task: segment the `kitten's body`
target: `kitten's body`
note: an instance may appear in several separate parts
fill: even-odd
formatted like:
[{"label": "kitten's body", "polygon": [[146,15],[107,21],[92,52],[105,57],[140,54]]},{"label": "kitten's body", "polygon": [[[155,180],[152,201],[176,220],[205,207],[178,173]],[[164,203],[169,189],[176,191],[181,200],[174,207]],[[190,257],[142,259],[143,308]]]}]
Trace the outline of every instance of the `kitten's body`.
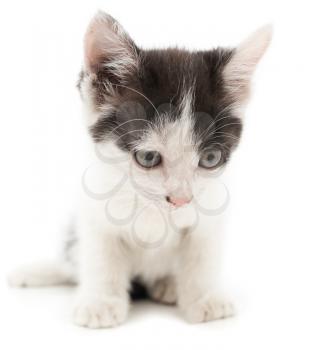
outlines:
[{"label": "kitten's body", "polygon": [[[218,280],[222,234],[223,213],[227,203],[227,192],[218,185],[226,164],[240,137],[242,109],[247,100],[250,76],[268,44],[270,32],[264,29],[235,50],[213,50],[193,53],[176,49],[144,51],[138,48],[115,20],[104,14],[98,14],[90,25],[85,38],[85,65],[79,84],[90,132],[95,146],[93,157],[99,164],[95,172],[91,166],[84,174],[80,205],[75,227],[76,238],[68,245],[66,262],[16,271],[10,278],[12,285],[45,285],[78,282],[81,286],[74,313],[74,320],[77,324],[93,328],[114,326],[124,321],[128,311],[131,282],[135,280],[145,285],[150,296],[155,300],[167,303],[177,303],[187,319],[193,322],[201,322],[233,315],[233,305],[223,297]],[[158,164],[148,168],[148,158],[151,152],[160,159]],[[221,156],[215,166],[210,166],[217,156]]]}]

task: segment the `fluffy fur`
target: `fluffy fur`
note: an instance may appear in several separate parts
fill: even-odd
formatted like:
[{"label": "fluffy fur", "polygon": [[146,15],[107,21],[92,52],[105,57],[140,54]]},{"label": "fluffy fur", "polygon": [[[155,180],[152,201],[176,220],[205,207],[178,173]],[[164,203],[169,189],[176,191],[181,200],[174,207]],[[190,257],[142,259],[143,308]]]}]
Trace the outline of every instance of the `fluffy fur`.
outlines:
[{"label": "fluffy fur", "polygon": [[[87,169],[83,179],[80,210],[77,215],[74,235],[67,245],[67,253],[64,262],[36,266],[16,271],[10,277],[10,283],[15,286],[31,286],[79,283],[79,293],[73,315],[74,322],[79,325],[94,328],[115,326],[125,321],[129,307],[129,294],[133,280],[136,287],[144,285],[149,296],[156,301],[178,305],[185,317],[191,322],[203,322],[233,315],[233,306],[220,289],[219,274],[223,214],[227,201],[227,193],[218,182],[240,137],[242,126],[242,112],[247,100],[251,75],[269,43],[271,31],[268,27],[261,29],[236,49],[218,49],[194,52],[176,49],[156,50],[143,50],[136,45],[116,20],[104,13],[98,13],[92,21],[85,36],[85,64],[78,84],[84,104],[87,122],[99,167],[95,169]],[[150,169],[139,166],[134,155],[141,150],[156,150],[162,157],[161,164]],[[221,158],[217,168],[209,170],[199,166],[201,158],[207,149],[220,149]],[[188,205],[174,207],[171,197]]]}]

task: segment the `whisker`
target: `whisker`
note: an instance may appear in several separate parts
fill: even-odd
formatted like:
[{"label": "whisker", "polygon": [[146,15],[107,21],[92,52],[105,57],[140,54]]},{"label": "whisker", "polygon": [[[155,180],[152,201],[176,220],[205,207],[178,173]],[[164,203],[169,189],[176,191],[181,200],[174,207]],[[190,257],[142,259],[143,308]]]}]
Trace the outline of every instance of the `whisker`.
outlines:
[{"label": "whisker", "polygon": [[[228,118],[228,116],[227,115],[223,116],[223,112],[224,113],[232,108],[232,105],[229,105],[225,107],[216,115],[215,119],[212,124],[209,125],[207,129],[204,130],[200,136],[200,138],[204,136],[204,133],[209,131],[214,125],[224,119]],[[220,115],[220,119],[219,117]]]},{"label": "whisker", "polygon": [[116,142],[126,135],[129,134],[133,133],[134,132],[139,132],[146,133],[146,130],[144,129],[137,129],[135,130],[131,130],[121,135],[115,140]]},{"label": "whisker", "polygon": [[201,138],[205,136],[204,134],[208,132],[212,127],[216,125],[217,122],[219,122],[224,119],[228,118],[228,116],[223,116],[222,118],[216,119],[214,120],[212,124],[211,124],[200,134],[199,138]]},{"label": "whisker", "polygon": [[149,102],[156,112],[158,116],[159,117],[160,117],[159,113],[157,109],[150,99],[142,93],[133,88],[131,88],[127,86],[119,84],[114,84],[113,82],[113,85],[125,88],[134,92],[135,92],[141,96],[148,102]]},{"label": "whisker", "polygon": [[228,123],[221,126],[214,130],[214,132],[216,132],[226,127],[233,125],[241,125],[241,123],[237,122],[230,122],[232,123]]},{"label": "whisker", "polygon": [[204,136],[207,138],[208,138],[212,136],[218,132],[220,130],[225,127],[232,125],[240,125],[240,123],[234,122],[233,123],[229,123],[222,125],[214,130],[213,130],[207,135]]},{"label": "whisker", "polygon": [[231,147],[230,147],[227,145],[223,144],[219,142],[214,142],[210,144],[208,148],[212,146],[219,145],[221,149],[228,149],[226,150],[231,151]]},{"label": "whisker", "polygon": [[125,122],[124,122],[113,129],[111,130],[109,134],[113,133],[114,132],[119,128],[130,122],[135,121],[141,121],[151,124],[149,125],[153,125],[153,123],[145,119],[140,118],[136,118],[134,119],[129,120]]},{"label": "whisker", "polygon": [[232,134],[224,132],[217,132],[213,134],[218,136],[221,135],[228,137],[230,137],[236,140],[239,140],[240,138]]}]

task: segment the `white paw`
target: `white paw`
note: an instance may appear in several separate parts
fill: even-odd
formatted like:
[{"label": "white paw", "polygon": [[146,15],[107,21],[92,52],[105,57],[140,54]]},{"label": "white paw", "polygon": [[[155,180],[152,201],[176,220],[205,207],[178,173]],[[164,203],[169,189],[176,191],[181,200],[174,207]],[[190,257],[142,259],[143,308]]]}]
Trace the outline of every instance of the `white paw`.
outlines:
[{"label": "white paw", "polygon": [[183,309],[186,318],[189,322],[194,323],[198,323],[221,319],[233,316],[235,314],[235,310],[233,304],[228,301],[218,297],[214,297],[210,296],[211,297],[205,297],[189,305]]},{"label": "white paw", "polygon": [[115,297],[93,298],[84,297],[79,299],[74,309],[73,316],[73,322],[80,326],[91,328],[102,328],[113,327],[118,325],[124,322],[127,316],[129,305],[128,301],[121,298]]},{"label": "white paw", "polygon": [[175,304],[177,301],[176,287],[174,281],[169,277],[167,278],[161,279],[155,282],[155,283],[149,292],[151,298],[156,301],[161,303],[168,304]]}]

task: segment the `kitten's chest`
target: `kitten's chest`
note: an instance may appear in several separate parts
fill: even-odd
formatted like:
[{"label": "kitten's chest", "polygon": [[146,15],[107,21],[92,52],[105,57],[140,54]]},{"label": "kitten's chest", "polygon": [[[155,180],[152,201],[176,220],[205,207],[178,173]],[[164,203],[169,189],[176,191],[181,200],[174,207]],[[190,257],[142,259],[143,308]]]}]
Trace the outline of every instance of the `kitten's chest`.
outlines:
[{"label": "kitten's chest", "polygon": [[177,269],[179,258],[178,251],[176,247],[163,247],[162,249],[158,248],[152,251],[141,251],[134,256],[132,263],[132,277],[139,277],[143,281],[149,283],[162,278],[169,275],[175,275]]}]

